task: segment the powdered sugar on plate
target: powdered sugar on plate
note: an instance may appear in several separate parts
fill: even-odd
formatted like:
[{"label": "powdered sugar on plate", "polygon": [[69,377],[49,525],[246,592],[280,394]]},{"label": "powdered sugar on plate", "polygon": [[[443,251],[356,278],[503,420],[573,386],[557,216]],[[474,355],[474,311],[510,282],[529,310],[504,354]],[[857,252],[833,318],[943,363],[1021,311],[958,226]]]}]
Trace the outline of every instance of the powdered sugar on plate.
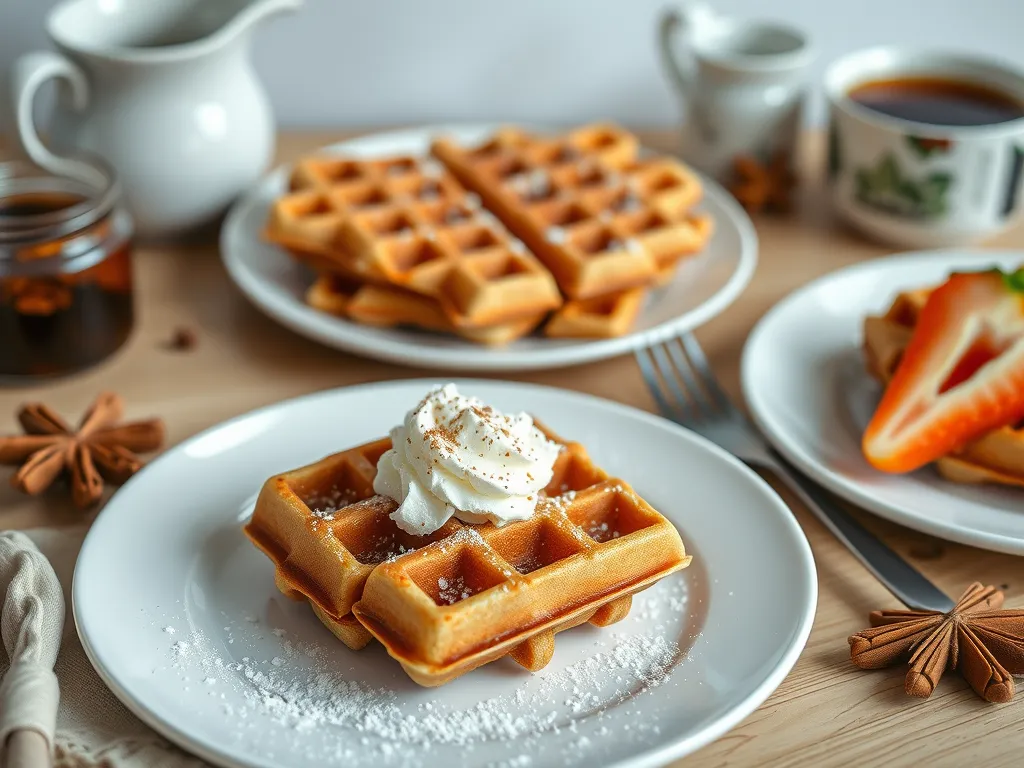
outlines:
[{"label": "powdered sugar on plate", "polygon": [[[556,636],[555,659],[540,673],[529,674],[506,658],[439,689],[421,689],[406,678],[399,666],[374,644],[358,653],[350,651],[317,625],[312,632],[315,642],[297,639],[312,633],[284,629],[278,616],[269,622],[245,612],[221,617],[229,644],[219,649],[211,633],[193,625],[167,644],[169,664],[180,671],[183,688],[223,700],[222,711],[237,728],[231,738],[260,740],[270,726],[287,737],[277,745],[278,755],[301,755],[306,762],[352,765],[431,765],[451,760],[451,764],[527,766],[581,763],[600,755],[609,739],[632,739],[641,745],[660,730],[659,718],[643,714],[642,701],[651,691],[673,681],[672,670],[681,662],[692,639],[681,635],[687,601],[687,580],[675,575],[636,597],[629,618],[605,630],[584,626]],[[571,634],[577,644],[585,637],[584,648],[559,654]],[[295,603],[295,615],[316,624],[309,607]],[[674,610],[669,622],[662,617],[667,605]],[[494,678],[488,685],[478,685],[488,674]],[[448,583],[441,590],[454,591],[459,585]]]},{"label": "powdered sugar on plate", "polygon": [[[534,691],[521,686],[514,694],[488,698],[467,709],[454,709],[440,704],[420,705],[414,713],[408,714],[395,691],[368,688],[326,667],[304,674],[268,670],[253,661],[234,666],[253,687],[245,695],[252,708],[267,714],[279,723],[299,731],[338,725],[391,743],[396,750],[403,744],[423,751],[442,744],[468,746],[493,739],[520,740],[523,746],[537,746],[537,737],[545,731],[558,727],[558,713],[551,706],[560,702],[574,714],[601,717],[607,707],[661,683],[674,662],[678,647],[663,638],[637,635],[555,673],[540,677],[540,684]],[[621,680],[610,696],[601,692],[609,674]]]}]

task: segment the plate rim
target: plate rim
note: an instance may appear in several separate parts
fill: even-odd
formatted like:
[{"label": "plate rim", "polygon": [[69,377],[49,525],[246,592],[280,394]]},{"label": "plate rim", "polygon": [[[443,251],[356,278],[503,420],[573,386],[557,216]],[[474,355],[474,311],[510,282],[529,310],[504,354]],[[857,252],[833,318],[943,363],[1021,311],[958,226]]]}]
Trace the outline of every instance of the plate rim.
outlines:
[{"label": "plate rim", "polygon": [[[441,351],[434,349],[420,352],[415,344],[397,341],[394,348],[379,348],[379,342],[345,332],[331,333],[305,319],[306,310],[313,311],[300,302],[280,304],[269,297],[262,282],[244,267],[244,248],[234,247],[234,242],[245,234],[243,222],[246,213],[257,203],[265,186],[294,165],[288,162],[276,166],[261,177],[246,193],[233,203],[220,229],[219,246],[221,260],[232,282],[261,313],[293,332],[327,346],[364,357],[407,366],[417,366],[468,373],[557,369],[610,358],[652,345],[678,334],[698,328],[721,313],[735,302],[751,282],[759,259],[759,240],[753,222],[742,208],[721,185],[698,171],[705,195],[725,210],[739,237],[740,247],[736,267],[721,288],[702,304],[655,327],[612,339],[576,340],[546,349],[520,351],[506,350],[500,355],[473,355],[481,346],[471,342]],[[360,142],[393,141],[421,141],[420,137],[445,132],[488,132],[500,127],[503,123],[468,122],[460,123],[427,124],[406,128],[371,132],[320,147],[315,151],[332,153],[341,152]],[[530,129],[544,131],[555,127],[524,124]]]},{"label": "plate rim", "polygon": [[951,246],[947,248],[907,251],[846,266],[823,275],[792,291],[762,316],[748,337],[741,356],[741,388],[753,421],[775,449],[805,474],[828,490],[873,514],[911,529],[949,541],[1013,555],[1024,555],[1024,535],[1018,538],[938,522],[906,506],[889,503],[862,489],[857,483],[831,470],[815,459],[803,443],[776,429],[777,425],[766,413],[751,372],[752,359],[758,346],[763,344],[772,324],[795,304],[831,283],[867,272],[909,269],[914,265],[943,263],[952,270],[973,259],[1009,260],[1016,257],[1024,264],[1024,250]]},{"label": "plate rim", "polygon": [[[801,585],[807,592],[792,641],[766,677],[745,697],[724,714],[697,732],[609,765],[619,768],[645,768],[683,757],[713,742],[734,728],[758,708],[778,687],[789,674],[805,648],[816,616],[818,583],[813,553],[805,533],[785,501],[766,481],[736,457],[705,438],[669,420],[635,407],[590,394],[552,386],[506,380],[459,377],[451,380],[467,389],[479,385],[510,387],[528,395],[530,391],[554,392],[578,400],[587,408],[606,409],[662,429],[706,452],[743,474],[763,493],[766,504],[777,512],[777,522],[791,541],[799,558]],[[82,574],[87,551],[96,546],[103,529],[96,525],[111,507],[109,499],[90,527],[75,563],[71,589],[72,614],[76,631],[89,662],[102,681],[131,712],[154,730],[186,751],[214,764],[236,768],[248,768],[252,765],[225,751],[220,752],[195,739],[172,722],[160,718],[116,680],[112,672],[101,664],[97,651],[83,627],[82,602],[88,599]],[[187,438],[158,456],[151,464],[167,460],[205,438],[212,432],[296,403],[362,390],[409,387],[420,390],[438,383],[434,378],[412,378],[380,382],[371,382],[316,391],[268,404],[219,422]],[[123,486],[143,482],[144,473],[138,473]]]}]

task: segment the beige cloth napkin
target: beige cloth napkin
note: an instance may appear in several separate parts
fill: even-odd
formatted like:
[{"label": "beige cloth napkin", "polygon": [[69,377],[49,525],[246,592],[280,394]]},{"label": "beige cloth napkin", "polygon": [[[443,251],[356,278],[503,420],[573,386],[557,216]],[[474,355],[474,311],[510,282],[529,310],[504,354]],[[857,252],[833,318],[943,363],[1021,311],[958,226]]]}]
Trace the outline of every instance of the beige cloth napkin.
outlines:
[{"label": "beige cloth napkin", "polygon": [[43,736],[52,748],[59,694],[57,679],[53,670],[60,643],[65,614],[65,606],[61,588],[46,558],[24,534],[14,531],[0,533],[0,585],[6,590],[0,622],[0,631],[10,663],[0,684],[0,744],[5,744],[9,735],[19,729],[35,730]]},{"label": "beige cloth napkin", "polygon": [[[63,596],[55,591],[44,590],[27,601],[40,601],[39,607],[48,615],[57,615],[62,599],[67,606],[60,651],[54,668],[60,689],[54,743],[56,768],[86,768],[93,765],[108,768],[178,768],[205,764],[170,744],[128,711],[105,686],[91,666],[79,641],[71,613],[70,591],[75,561],[86,532],[86,527],[68,529],[36,529],[24,533],[50,561],[63,589]],[[0,539],[0,546],[15,546],[25,538],[20,534],[4,534]],[[39,632],[60,632],[60,626],[37,624]],[[11,661],[5,657],[0,663],[0,674],[6,675]],[[9,648],[7,623],[3,624],[4,645]],[[37,691],[46,695],[47,687],[42,683]],[[0,725],[4,722],[5,713],[0,713]]]}]

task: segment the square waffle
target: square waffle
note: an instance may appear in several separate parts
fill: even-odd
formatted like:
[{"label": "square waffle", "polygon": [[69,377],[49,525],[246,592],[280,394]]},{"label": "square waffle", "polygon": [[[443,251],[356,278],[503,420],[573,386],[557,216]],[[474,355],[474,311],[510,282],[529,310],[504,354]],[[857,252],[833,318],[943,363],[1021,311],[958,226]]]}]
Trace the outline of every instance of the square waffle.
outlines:
[{"label": "square waffle", "polygon": [[[991,431],[958,451],[937,460],[936,465],[941,475],[954,482],[965,483],[993,483],[1024,488],[1024,423]],[[871,374],[885,385],[890,381],[900,361],[903,351],[909,342],[919,314],[931,292],[929,289],[900,293],[884,315],[866,317],[864,324],[864,349],[867,366]]]},{"label": "square waffle", "polygon": [[501,129],[479,147],[464,149],[440,140],[433,147],[440,160],[406,155],[372,159],[321,154],[299,160],[290,176],[288,192],[272,203],[264,234],[321,276],[307,293],[307,303],[332,314],[381,326],[408,325],[455,334],[486,344],[504,344],[534,330],[551,310],[556,311],[544,334],[555,337],[606,337],[626,334],[641,303],[631,288],[661,286],[672,279],[681,260],[702,249],[712,234],[712,220],[689,210],[702,194],[699,179],[686,167],[667,157],[641,157],[635,136],[613,125],[591,125],[554,138],[532,136],[514,128]]},{"label": "square waffle", "polygon": [[644,288],[634,288],[621,293],[588,299],[569,300],[551,316],[544,328],[544,334],[553,337],[609,338],[624,335],[632,326],[643,305],[647,292]]},{"label": "square waffle", "polygon": [[[275,581],[280,591],[292,599],[308,601],[319,618],[349,647],[359,650],[371,637],[351,615],[351,607],[360,596],[367,577],[381,562],[449,536],[464,526],[454,519],[428,537],[404,533],[388,516],[398,507],[392,500],[374,494],[373,486],[378,458],[392,446],[389,438],[383,438],[327,457],[315,463],[268,479],[260,493],[252,517],[244,529],[247,536],[275,564]],[[538,424],[548,438],[564,446],[555,463],[552,479],[544,492],[554,497],[573,492],[607,479],[607,475],[592,463],[584,448],[576,443],[568,443]]]},{"label": "square waffle", "polygon": [[316,155],[302,159],[296,164],[289,181],[289,191],[272,203],[265,231],[267,239],[287,247],[320,254],[344,264],[347,269],[363,274],[382,276],[371,263],[363,263],[338,248],[342,227],[351,215],[370,212],[406,211],[409,205],[436,206],[461,210],[465,201],[465,194],[457,182],[438,165],[406,156],[369,160],[326,155]]},{"label": "square waffle", "polygon": [[363,324],[380,327],[408,326],[428,330],[452,333],[482,344],[491,345],[506,344],[531,332],[543,320],[543,313],[512,321],[479,328],[457,328],[435,299],[388,285],[361,284],[336,273],[326,273],[317,278],[307,291],[306,302],[313,308],[341,317],[346,317]]},{"label": "square waffle", "polygon": [[502,526],[464,526],[449,536],[378,566],[365,582],[361,599],[353,606],[353,614],[402,666],[412,679],[423,686],[438,686],[506,654],[532,671],[544,667],[552,656],[555,633],[588,621],[602,627],[627,615],[633,594],[690,563],[675,527],[620,480],[608,479],[574,493],[542,500],[532,518]]},{"label": "square waffle", "polygon": [[587,126],[555,138],[536,137],[516,129],[503,129],[478,147],[464,148],[445,138],[433,142],[432,152],[465,187],[478,195],[489,210],[540,259],[553,275],[561,290],[569,299],[588,299],[658,282],[685,256],[698,252],[711,236],[712,220],[689,209],[702,197],[699,178],[679,162],[667,157],[639,158],[636,137],[612,125]]},{"label": "square waffle", "polygon": [[559,306],[562,300],[551,274],[496,220],[486,212],[434,161],[403,157],[372,160],[322,156],[299,161],[291,177],[291,192],[273,202],[265,234],[268,239],[305,255],[301,259],[322,269],[341,271],[364,280],[402,288],[434,298],[455,328],[480,328],[535,316]]}]

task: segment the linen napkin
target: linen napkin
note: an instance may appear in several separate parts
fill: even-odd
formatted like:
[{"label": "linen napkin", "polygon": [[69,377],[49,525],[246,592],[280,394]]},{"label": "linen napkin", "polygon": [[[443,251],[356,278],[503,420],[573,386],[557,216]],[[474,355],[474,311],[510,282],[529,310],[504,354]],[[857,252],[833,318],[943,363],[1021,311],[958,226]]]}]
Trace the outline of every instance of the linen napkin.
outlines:
[{"label": "linen napkin", "polygon": [[[11,659],[0,662],[0,674],[5,675],[0,695],[10,686],[18,686],[18,704],[0,711],[0,733],[6,735],[11,727],[32,727],[44,734],[54,744],[55,768],[180,768],[205,765],[200,761],[176,748],[131,714],[103,684],[86,657],[70,616],[70,589],[75,562],[87,529],[83,526],[67,529],[40,529],[0,534],[0,578],[11,581],[2,615],[2,637]],[[12,603],[32,619],[29,630],[10,638],[8,610]],[[11,563],[17,563],[19,575],[12,579]],[[68,620],[64,622],[64,605],[68,605]],[[61,700],[57,703],[57,682]],[[52,670],[47,677],[41,670]]]},{"label": "linen napkin", "polygon": [[49,563],[28,537],[18,531],[0,533],[0,587],[4,587],[6,593],[0,617],[0,633],[8,655],[9,665],[0,684],[0,744],[4,744],[12,732],[21,729],[34,730],[42,734],[52,748],[59,694],[58,682],[53,669],[60,645],[65,613],[65,606],[61,587]]}]

